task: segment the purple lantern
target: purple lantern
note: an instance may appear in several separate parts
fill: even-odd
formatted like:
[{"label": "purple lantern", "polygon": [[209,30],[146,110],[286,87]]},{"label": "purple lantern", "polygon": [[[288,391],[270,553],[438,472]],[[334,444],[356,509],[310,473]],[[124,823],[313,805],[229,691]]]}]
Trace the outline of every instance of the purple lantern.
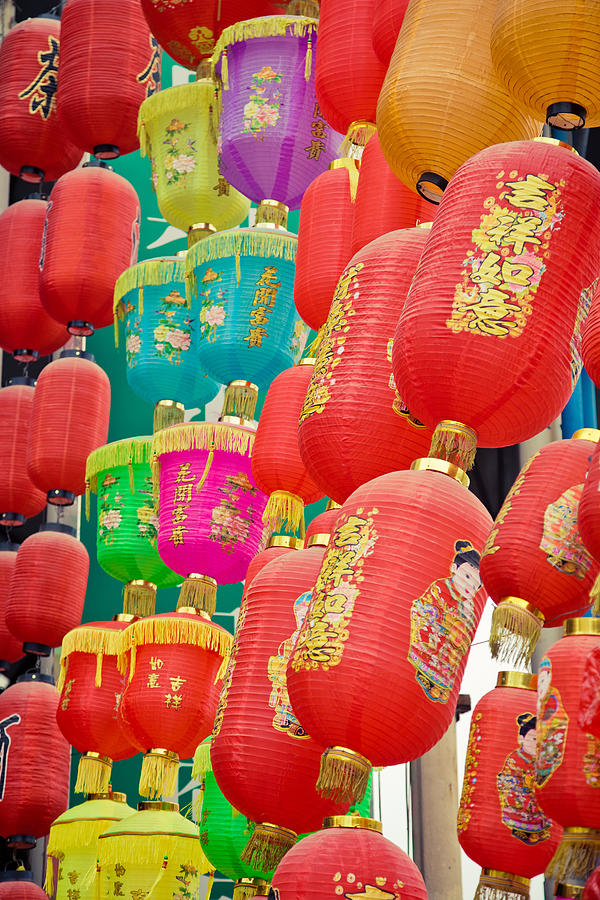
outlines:
[{"label": "purple lantern", "polygon": [[216,46],[213,59],[223,84],[221,117],[218,143],[219,169],[224,177],[243,194],[258,203],[266,199],[275,200],[292,209],[299,208],[305,189],[337,157],[343,136],[332,130],[320,112],[316,98],[314,68],[318,20],[304,17],[284,15],[258,18],[244,21],[224,30]]}]

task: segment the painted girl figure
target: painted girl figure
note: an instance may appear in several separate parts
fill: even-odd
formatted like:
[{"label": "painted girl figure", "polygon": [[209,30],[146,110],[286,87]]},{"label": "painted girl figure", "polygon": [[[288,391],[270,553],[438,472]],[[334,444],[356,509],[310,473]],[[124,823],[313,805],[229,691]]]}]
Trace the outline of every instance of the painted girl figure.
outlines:
[{"label": "painted girl figure", "polygon": [[293,609],[296,622],[296,628],[293,634],[279,645],[277,654],[269,658],[268,667],[268,676],[272,684],[272,688],[268,704],[275,709],[272,725],[276,730],[286,732],[292,738],[309,738],[308,734],[302,727],[292,710],[287,687],[286,668],[310,604],[312,596],[312,590],[300,595],[294,603]]},{"label": "painted girl figure", "polygon": [[474,598],[482,584],[479,572],[480,555],[468,540],[458,540],[455,544],[455,554],[450,567],[449,577],[433,582],[421,596],[413,601],[411,612],[411,634],[408,660],[416,668],[416,679],[428,697],[433,701],[447,703],[453,688],[455,676],[463,658],[468,651],[475,628]]},{"label": "painted girl figure", "polygon": [[544,656],[541,663],[538,674],[536,772],[536,783],[538,787],[543,787],[562,762],[564,756],[569,718],[564,708],[559,691],[552,687],[552,668],[550,660]]},{"label": "painted girl figure", "polygon": [[524,712],[516,718],[518,729],[518,749],[509,753],[497,778],[497,787],[502,813],[502,821],[511,831],[514,837],[527,844],[533,845],[545,840],[550,836],[551,820],[545,817],[536,800],[535,793],[536,718],[532,712]]}]

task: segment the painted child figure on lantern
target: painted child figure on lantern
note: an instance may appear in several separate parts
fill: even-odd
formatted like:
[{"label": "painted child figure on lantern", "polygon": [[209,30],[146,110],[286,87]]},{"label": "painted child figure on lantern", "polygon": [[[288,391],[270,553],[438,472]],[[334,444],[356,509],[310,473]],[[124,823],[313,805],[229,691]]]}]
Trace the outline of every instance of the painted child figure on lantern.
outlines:
[{"label": "painted child figure on lantern", "polygon": [[312,591],[301,594],[295,601],[293,610],[296,621],[296,628],[293,634],[279,645],[277,655],[271,656],[268,663],[268,676],[273,685],[268,704],[275,709],[272,725],[276,730],[286,732],[292,738],[309,738],[308,734],[302,727],[292,710],[287,689],[287,683],[286,670],[289,658],[294,647],[312,599]]},{"label": "painted child figure on lantern", "polygon": [[474,598],[482,583],[479,571],[480,555],[469,541],[459,540],[455,542],[455,554],[450,569],[450,577],[433,582],[422,595],[413,601],[411,612],[411,636],[408,660],[416,668],[416,679],[428,697],[433,701],[446,703],[452,690],[455,674],[470,645],[475,627]]},{"label": "painted child figure on lantern", "polygon": [[577,521],[578,509],[584,485],[580,484],[569,488],[547,507],[544,514],[544,526],[539,548],[545,553],[550,564],[565,574],[572,574],[579,579],[583,579],[590,566],[592,559],[580,537]]},{"label": "painted child figure on lantern", "polygon": [[516,718],[518,729],[518,749],[509,753],[497,778],[497,787],[502,813],[502,820],[516,838],[527,844],[535,844],[545,840],[550,836],[551,820],[545,817],[536,800],[535,791],[536,717],[532,712],[524,712]]},{"label": "painted child figure on lantern", "polygon": [[549,658],[544,658],[541,662],[538,674],[536,773],[536,783],[538,787],[543,787],[562,762],[564,756],[569,718],[564,708],[559,691],[552,687],[552,667]]}]

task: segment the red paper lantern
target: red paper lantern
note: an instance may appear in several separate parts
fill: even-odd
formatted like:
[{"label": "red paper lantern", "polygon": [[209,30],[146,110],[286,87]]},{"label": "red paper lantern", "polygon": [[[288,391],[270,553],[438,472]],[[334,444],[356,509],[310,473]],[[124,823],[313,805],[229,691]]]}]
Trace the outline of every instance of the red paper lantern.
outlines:
[{"label": "red paper lantern", "polygon": [[255,576],[263,569],[266,564],[279,557],[293,550],[303,549],[305,543],[302,539],[284,535],[274,535],[269,540],[266,549],[261,551],[255,555],[249,563],[244,582],[244,594],[247,592]]},{"label": "red paper lantern", "polygon": [[596,290],[593,293],[588,315],[585,320],[582,330],[582,344],[581,353],[584,367],[596,386],[600,383],[600,291]]},{"label": "red paper lantern", "polygon": [[0,470],[0,524],[7,526],[17,526],[23,524],[26,518],[36,515],[44,509],[46,502],[45,494],[37,488],[29,476],[26,467],[26,452],[29,444],[35,380],[26,378],[17,378],[0,391],[0,432],[3,436],[4,452],[3,464]]},{"label": "red paper lantern", "polygon": [[6,612],[6,623],[13,635],[21,641],[25,652],[48,656],[52,648],[60,646],[66,633],[80,624],[83,611],[89,568],[89,556],[83,543],[77,539],[75,529],[63,524],[44,523],[38,532],[29,536],[20,547],[12,577]]},{"label": "red paper lantern", "polygon": [[59,695],[50,676],[34,673],[21,676],[16,684],[5,690],[0,696],[0,741],[2,748],[0,759],[0,833],[11,847],[26,848],[35,846],[36,839],[47,835],[51,824],[68,806],[70,748],[55,722]]},{"label": "red paper lantern", "polygon": [[578,716],[578,724],[585,731],[600,739],[600,647],[596,647],[588,654],[585,664],[581,688],[580,706]]},{"label": "red paper lantern", "polygon": [[38,287],[39,277],[39,260],[47,203],[36,199],[26,199],[10,205],[0,216],[0,260],[5,276],[0,285],[0,345],[4,351],[13,354],[18,361],[27,362],[52,353],[68,340],[64,327],[50,316],[41,304]]},{"label": "red paper lantern", "polygon": [[0,671],[5,671],[9,664],[21,658],[23,654],[21,641],[16,639],[9,630],[6,623],[6,611],[9,595],[11,578],[15,567],[19,544],[3,541],[0,545]]},{"label": "red paper lantern", "polygon": [[408,4],[409,0],[375,0],[373,15],[372,34],[372,40],[373,48],[379,60],[387,67],[389,65]]},{"label": "red paper lantern", "polygon": [[600,173],[571,149],[545,138],[533,141],[500,144],[481,151],[464,164],[450,182],[435,219],[418,270],[399,321],[394,344],[393,367],[398,389],[414,416],[432,427],[438,426],[431,455],[446,454],[464,468],[471,465],[476,443],[485,447],[499,447],[523,441],[541,432],[564,408],[580,370],[580,329],[589,305],[589,290],[600,268],[600,224],[594,208],[600,200]]},{"label": "red paper lantern", "polygon": [[231,635],[193,607],[182,607],[176,612],[150,616],[131,624],[122,635],[119,668],[128,670],[128,680],[119,705],[119,718],[124,732],[133,745],[144,753],[139,789],[141,796],[171,795],[176,789],[179,758],[186,759],[192,757],[198,744],[211,733],[218,697],[217,676],[225,654],[231,645]]},{"label": "red paper lantern", "polygon": [[41,302],[48,313],[66,326],[71,334],[89,335],[96,329],[113,323],[113,306],[115,282],[122,272],[137,261],[139,240],[140,206],[136,192],[127,180],[102,165],[90,163],[60,179],[53,189],[47,213],[40,265],[39,290]]},{"label": "red paper lantern", "polygon": [[304,523],[304,506],[322,499],[323,493],[308,473],[301,458],[298,443],[298,420],[313,370],[314,359],[305,359],[299,365],[285,370],[275,377],[268,390],[258,425],[252,453],[252,475],[259,489],[269,497],[263,516],[263,522],[273,530],[280,530],[286,523],[289,531],[295,532],[302,528]]},{"label": "red paper lantern", "polygon": [[427,229],[405,229],[382,236],[359,251],[349,262],[340,279],[317,353],[313,372],[299,420],[298,440],[302,459],[310,475],[327,495],[342,503],[360,485],[379,475],[409,467],[415,458],[427,455],[432,432],[416,420],[397,394],[391,371],[391,343],[399,312],[410,285],[428,234]]},{"label": "red paper lantern", "polygon": [[598,799],[600,788],[600,740],[580,727],[578,721],[582,679],[588,654],[600,645],[600,619],[575,618],[565,621],[564,637],[553,645],[542,659],[538,672],[536,775],[536,797],[545,814],[564,827],[562,842],[547,871],[547,876],[563,880],[567,875],[585,879],[600,862],[600,806]]},{"label": "red paper lantern", "polygon": [[117,668],[117,657],[120,634],[135,617],[120,613],[113,621],[90,623],[70,631],[63,641],[61,658],[60,697],[56,719],[62,734],[83,756],[80,760],[75,791],[87,793],[104,793],[109,790],[112,762],[128,758],[137,753],[137,749],[129,740],[122,729],[117,714],[118,702],[124,688],[124,677]]},{"label": "red paper lantern", "polygon": [[328,544],[330,535],[333,531],[339,513],[340,505],[334,501],[329,500],[325,511],[314,518],[309,524],[306,530],[304,545],[308,548],[313,543]]},{"label": "red paper lantern", "polygon": [[315,89],[320,111],[335,131],[346,134],[349,141],[364,145],[375,130],[377,100],[387,69],[373,52],[371,35],[375,0],[355,0],[351,5],[343,0],[321,0],[320,9],[318,49],[315,76]]},{"label": "red paper lantern", "polygon": [[50,18],[33,18],[19,23],[5,35],[0,56],[0,164],[12,174],[30,182],[53,181],[77,165],[81,158],[81,150],[69,141],[60,124],[56,110],[57,74],[61,27],[60,21]]},{"label": "red paper lantern", "polygon": [[492,520],[480,501],[463,486],[468,480],[463,472],[439,460],[419,460],[414,464],[434,471],[403,471],[381,476],[358,488],[342,506],[304,622],[288,664],[287,677],[290,701],[303,726],[325,750],[317,788],[336,799],[360,799],[365,792],[370,766],[393,765],[418,758],[440,739],[452,721],[470,645],[486,601],[479,574],[480,554]]},{"label": "red paper lantern", "polygon": [[62,41],[59,74],[58,110],[61,123],[77,146],[103,160],[126,154],[138,149],[137,124],[138,110],[143,101],[160,89],[160,52],[156,41],[151,34],[138,0],[68,0],[62,12]]},{"label": "red paper lantern", "polygon": [[473,710],[461,800],[458,815],[458,835],[462,850],[482,868],[479,891],[485,897],[485,888],[496,891],[495,900],[528,894],[529,880],[545,871],[560,841],[562,828],[547,817],[538,804],[535,794],[536,710],[537,676],[513,672],[500,672],[495,689],[484,695]]},{"label": "red paper lantern", "polygon": [[393,897],[403,900],[427,900],[427,891],[421,873],[415,864],[399,847],[383,836],[381,822],[358,816],[334,816],[326,819],[321,830],[304,838],[288,852],[275,871],[269,896],[276,900],[312,900],[316,897],[325,897],[336,893],[347,898],[370,898],[383,900]]},{"label": "red paper lantern", "polygon": [[600,497],[598,493],[600,489],[600,445],[597,441],[587,472],[578,508],[578,515],[577,522],[581,539],[587,549],[596,560],[600,561],[600,510],[597,497]]},{"label": "red paper lantern", "polygon": [[27,472],[37,488],[46,492],[48,502],[58,505],[70,505],[76,496],[84,493],[86,460],[89,454],[107,441],[110,407],[110,382],[104,371],[94,363],[92,355],[78,351],[63,351],[60,358],[44,368],[39,377],[34,400],[27,453]]},{"label": "red paper lantern", "polygon": [[295,275],[294,298],[297,311],[304,321],[314,330],[318,330],[326,320],[338,280],[353,251],[350,246],[357,191],[359,161],[350,159],[339,159],[331,163],[329,170],[319,175],[309,186],[303,196],[300,211]]},{"label": "red paper lantern", "polygon": [[567,618],[584,614],[591,605],[590,592],[600,571],[600,563],[594,560],[582,542],[578,527],[578,511],[590,458],[595,451],[600,432],[592,429],[581,429],[572,439],[553,442],[543,447],[525,463],[505,500],[486,543],[481,561],[481,574],[486,590],[497,605],[493,615],[490,642],[493,656],[516,664],[529,662],[542,628],[559,626]]},{"label": "red paper lantern", "polygon": [[[597,867],[586,881],[585,887],[581,896],[581,900],[600,900],[600,867]],[[564,893],[562,895],[557,893],[557,896],[568,896],[568,894]],[[574,894],[571,896],[578,896]]]},{"label": "red paper lantern", "polygon": [[295,842],[297,834],[318,829],[325,815],[346,810],[320,798],[314,789],[322,749],[303,728],[290,706],[285,677],[286,665],[308,605],[312,588],[322,563],[324,547],[314,546],[309,549],[293,552],[271,561],[253,580],[243,599],[232,650],[216,715],[211,748],[211,762],[218,785],[230,803],[257,825],[246,851],[247,861],[260,871],[268,872]]},{"label": "red paper lantern", "polygon": [[1,900],[47,900],[48,896],[44,891],[33,882],[33,876],[32,872],[19,869],[4,872],[0,872],[0,896]]}]

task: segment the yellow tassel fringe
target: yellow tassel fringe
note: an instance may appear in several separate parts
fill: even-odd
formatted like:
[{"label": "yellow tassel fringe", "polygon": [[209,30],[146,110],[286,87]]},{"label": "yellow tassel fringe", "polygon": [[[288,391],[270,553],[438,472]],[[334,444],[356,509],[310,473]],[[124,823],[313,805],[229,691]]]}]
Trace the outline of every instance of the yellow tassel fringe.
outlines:
[{"label": "yellow tassel fringe", "polygon": [[152,437],[146,436],[129,438],[104,445],[95,450],[87,457],[85,481],[89,483],[91,492],[97,493],[98,474],[114,467],[138,464],[149,464],[151,457]]},{"label": "yellow tassel fringe", "polygon": [[142,158],[150,153],[150,142],[147,131],[147,123],[165,115],[177,116],[182,110],[192,107],[199,113],[203,110],[207,115],[215,105],[215,93],[216,83],[204,77],[202,80],[175,86],[158,92],[152,95],[143,102],[139,109],[137,127],[137,133],[140,145],[140,151]]},{"label": "yellow tassel fringe", "polygon": [[[111,867],[128,859],[144,866],[157,865],[157,861],[165,858],[180,861],[190,862],[202,873],[212,870],[212,866],[205,857],[196,833],[195,839],[187,832],[177,832],[169,830],[168,834],[154,833],[129,833],[124,830],[122,835],[114,832],[107,836],[101,836],[98,843],[100,868]],[[169,826],[173,819],[169,816]]]},{"label": "yellow tassel fringe", "polygon": [[372,122],[365,120],[356,120],[351,123],[349,127],[346,135],[340,147],[340,153],[344,156],[348,155],[358,147],[364,149],[370,138],[377,132],[377,126]]},{"label": "yellow tassel fringe", "polygon": [[529,900],[529,879],[524,879],[523,883],[519,883],[518,877],[511,876],[510,873],[500,873],[493,875],[483,870],[479,881],[474,900]]},{"label": "yellow tassel fringe", "polygon": [[212,739],[211,738],[200,743],[197,748],[193,759],[192,772],[192,778],[200,782],[204,781],[205,776],[207,772],[212,772],[212,767],[210,757],[210,751]]},{"label": "yellow tassel fringe", "polygon": [[199,493],[202,489],[210,471],[214,457],[214,452],[215,451],[211,450],[208,455],[204,470],[199,480],[196,485],[196,492]]},{"label": "yellow tassel fringe", "polygon": [[429,452],[429,456],[447,461],[461,468],[466,472],[472,468],[475,460],[477,445],[477,437],[474,431],[467,426],[457,422],[444,421],[437,426],[434,432]]},{"label": "yellow tassel fringe", "polygon": [[184,421],[185,411],[182,405],[175,403],[167,404],[159,402],[155,404],[153,416],[153,435],[165,428],[175,425],[183,424]]},{"label": "yellow tassel fringe", "polygon": [[82,652],[96,655],[101,660],[97,667],[96,686],[101,686],[101,664],[103,655],[117,655],[121,636],[121,632],[114,629],[101,629],[85,626],[69,631],[63,639],[60,664],[61,670],[57,686],[58,692],[62,690],[68,665],[68,656],[74,652]]},{"label": "yellow tassel fringe", "polygon": [[80,759],[79,763],[76,784],[74,789],[76,793],[105,793],[109,790],[112,768],[112,761],[108,762],[108,757],[96,758],[83,755]]},{"label": "yellow tassel fringe", "polygon": [[545,873],[547,878],[563,881],[567,876],[585,881],[600,862],[600,832],[592,829],[588,831],[580,830],[574,833],[569,833],[569,829],[566,829],[561,842]]},{"label": "yellow tassel fringe", "polygon": [[491,652],[493,658],[507,663],[513,666],[520,666],[529,664],[541,633],[542,623],[533,613],[521,607],[513,605],[509,601],[498,603],[493,612],[489,644]]},{"label": "yellow tassel fringe", "polygon": [[312,51],[312,40],[309,35],[307,50],[305,58],[305,81],[309,81],[311,76],[312,70],[312,60],[313,56]]},{"label": "yellow tassel fringe", "polygon": [[232,382],[227,385],[225,391],[222,413],[223,416],[236,416],[250,420],[254,418],[258,397],[258,391],[256,386],[248,382],[240,383]]},{"label": "yellow tassel fringe", "polygon": [[320,774],[316,786],[317,790],[324,796],[332,799],[336,802],[345,802],[358,803],[364,798],[368,785],[371,766],[357,754],[352,755],[351,751],[338,752],[337,748],[328,748],[321,756]]},{"label": "yellow tassel fringe", "polygon": [[[221,56],[227,48],[237,43],[259,38],[291,36],[301,37],[307,34],[311,37],[318,29],[318,20],[306,17],[286,15],[282,16],[269,16],[256,18],[238,22],[224,30],[216,44],[212,57],[213,66],[216,66]],[[222,70],[221,75],[225,88],[225,77]]]},{"label": "yellow tassel fringe", "polygon": [[143,758],[139,783],[139,790],[140,796],[154,799],[158,797],[171,796],[176,792],[178,781],[179,759],[169,758],[148,753]]},{"label": "yellow tassel fringe", "polygon": [[127,614],[143,617],[153,615],[155,611],[156,597],[156,586],[150,582],[132,581],[124,585],[123,608],[123,612]]},{"label": "yellow tassel fringe", "polygon": [[193,422],[159,432],[154,436],[152,447],[152,455],[158,457],[166,453],[195,449],[235,453],[244,456],[251,454],[254,441],[254,433],[235,425],[224,423]]},{"label": "yellow tassel fringe", "polygon": [[241,860],[260,872],[268,872],[277,866],[286,853],[293,847],[296,841],[296,836],[284,829],[278,830],[271,826],[264,826],[257,824],[253,833],[242,854]]},{"label": "yellow tassel fringe", "polygon": [[191,578],[186,578],[181,587],[177,605],[178,609],[185,607],[191,607],[206,612],[212,617],[216,610],[217,589],[216,584],[203,580]]},{"label": "yellow tassel fringe", "polygon": [[278,531],[282,529],[295,533],[304,530],[304,503],[300,497],[287,491],[275,491],[270,496],[262,517],[263,523],[274,531]]},{"label": "yellow tassel fringe", "polygon": [[123,301],[126,294],[132,290],[152,286],[170,285],[174,282],[184,283],[185,279],[185,259],[158,258],[141,262],[124,271],[116,281],[114,291],[113,310],[121,320],[125,315],[125,307]]}]

